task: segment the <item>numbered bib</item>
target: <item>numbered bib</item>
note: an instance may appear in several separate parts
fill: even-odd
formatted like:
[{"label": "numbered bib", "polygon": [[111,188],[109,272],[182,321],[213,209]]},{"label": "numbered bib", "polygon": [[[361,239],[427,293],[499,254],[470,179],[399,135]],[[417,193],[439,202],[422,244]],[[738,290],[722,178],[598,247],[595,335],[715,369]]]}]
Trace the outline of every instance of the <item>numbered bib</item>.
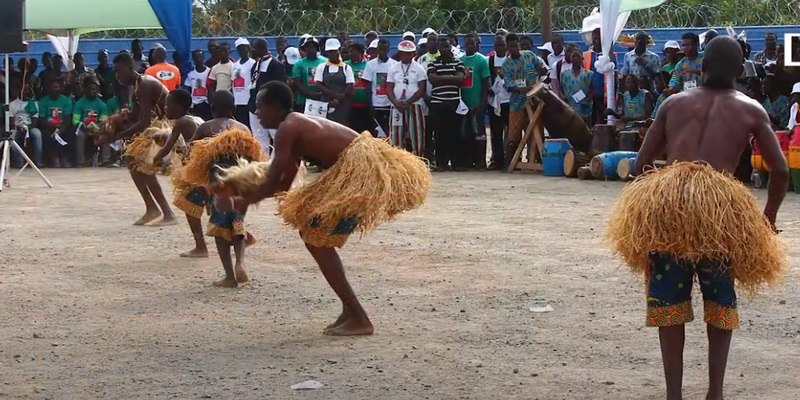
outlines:
[{"label": "numbered bib", "polygon": [[692,81],[685,81],[683,87],[684,85],[684,90],[686,90],[693,89],[697,87],[697,82],[694,80],[690,80]]}]

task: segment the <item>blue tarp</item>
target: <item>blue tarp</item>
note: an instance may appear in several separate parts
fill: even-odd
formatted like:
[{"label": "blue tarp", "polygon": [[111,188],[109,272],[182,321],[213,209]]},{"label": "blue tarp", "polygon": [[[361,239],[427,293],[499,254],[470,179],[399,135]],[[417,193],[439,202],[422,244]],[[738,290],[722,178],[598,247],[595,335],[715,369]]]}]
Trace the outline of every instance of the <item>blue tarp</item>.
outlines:
[{"label": "blue tarp", "polygon": [[177,53],[181,56],[184,65],[181,66],[181,71],[189,71],[192,67],[190,53],[191,53],[192,37],[192,0],[148,0],[155,14],[162,26],[167,38],[174,48]]}]

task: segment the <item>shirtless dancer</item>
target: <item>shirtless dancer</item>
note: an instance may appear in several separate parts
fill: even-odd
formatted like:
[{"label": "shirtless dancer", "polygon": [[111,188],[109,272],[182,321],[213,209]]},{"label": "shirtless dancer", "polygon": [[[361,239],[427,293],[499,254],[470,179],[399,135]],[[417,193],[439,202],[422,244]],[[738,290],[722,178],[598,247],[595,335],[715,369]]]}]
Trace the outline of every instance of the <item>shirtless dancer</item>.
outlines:
[{"label": "shirtless dancer", "polygon": [[[192,96],[187,90],[177,89],[170,92],[166,101],[166,117],[173,121],[173,130],[167,142],[154,158],[154,164],[160,165],[164,157],[172,151],[181,136],[188,146],[197,129],[204,122],[201,118],[188,114],[192,104]],[[184,212],[196,244],[195,248],[187,252],[180,254],[180,257],[191,258],[208,258],[208,250],[204,238],[201,218],[208,200],[208,195],[203,187],[191,188],[187,193],[176,195],[173,204]],[[173,163],[180,162],[174,159]]]},{"label": "shirtless dancer", "polygon": [[[133,106],[131,114],[135,121],[128,129],[115,134],[111,141],[119,139],[127,139],[143,131],[149,127],[155,118],[164,116],[165,101],[168,94],[167,88],[158,80],[150,76],[140,74],[135,70],[133,60],[130,54],[122,53],[115,57],[113,67],[118,81],[122,84],[134,87],[133,98]],[[131,176],[146,206],[146,213],[133,225],[145,225],[163,215],[163,219],[153,226],[175,225],[177,221],[163,192],[155,174],[147,174],[139,171],[134,167],[129,167]]]},{"label": "shirtless dancer", "polygon": [[[225,278],[213,284],[218,287],[235,288],[240,283],[248,282],[248,277],[244,268],[244,250],[247,245],[253,244],[255,240],[249,233],[237,232],[235,228],[244,218],[244,212],[228,211],[219,210],[212,202],[212,210],[209,227],[208,234],[215,237],[216,247],[225,272]],[[234,129],[249,131],[247,127],[234,119],[235,107],[235,100],[232,93],[227,91],[218,91],[213,94],[211,104],[213,119],[203,123],[198,127],[190,142],[212,137],[227,130]],[[233,246],[236,261],[234,266],[230,250]],[[224,229],[226,234],[216,233]]]},{"label": "shirtless dancer", "polygon": [[[733,173],[751,135],[755,137],[764,159],[771,167],[767,201],[764,214],[774,229],[776,215],[786,192],[788,179],[787,165],[766,112],[760,104],[734,89],[735,80],[742,72],[742,54],[740,45],[730,37],[716,37],[706,47],[702,68],[704,81],[701,87],[670,96],[662,104],[638,154],[636,169],[640,175],[644,168],[653,164],[657,155],[666,150],[668,164],[680,161],[704,161],[717,170]],[[732,333],[738,322],[735,293],[730,275],[720,278],[721,273],[707,277],[701,268],[697,268],[705,302],[723,311],[729,322],[726,329],[720,329],[715,315],[706,314],[707,332],[709,343],[709,388],[706,399],[723,399],[723,384]],[[683,353],[685,334],[683,323],[672,324],[667,317],[664,323],[652,324],[658,326],[666,381],[667,400],[682,399]],[[648,292],[664,293],[678,289],[659,287],[665,281],[672,281],[670,274],[682,268],[669,268],[670,262],[665,264],[660,261],[661,254],[656,256],[651,267],[665,279],[650,279]],[[648,306],[664,312],[669,305],[648,294]],[[690,299],[677,299],[680,295],[672,293],[679,303]],[[691,275],[687,275],[688,285],[692,286]]]}]

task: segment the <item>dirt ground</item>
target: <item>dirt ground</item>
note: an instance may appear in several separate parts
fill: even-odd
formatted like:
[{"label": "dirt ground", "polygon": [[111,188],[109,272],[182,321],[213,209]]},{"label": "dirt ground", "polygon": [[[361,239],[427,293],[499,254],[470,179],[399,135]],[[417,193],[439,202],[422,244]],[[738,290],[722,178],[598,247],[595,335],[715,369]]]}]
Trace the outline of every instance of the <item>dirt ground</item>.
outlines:
[{"label": "dirt ground", "polygon": [[[438,174],[426,205],[360,239],[355,236],[341,252],[350,279],[377,328],[374,337],[330,338],[320,333],[339,314],[340,305],[296,234],[275,218],[275,202],[268,201],[248,215],[247,222],[261,242],[247,251],[247,264],[252,283],[234,290],[210,286],[223,273],[215,252],[205,261],[178,258],[193,243],[186,223],[164,228],[130,226],[144,210],[125,169],[45,170],[57,187],[48,190],[30,170],[0,194],[0,289],[0,398],[19,399],[482,399],[663,399],[663,383],[656,330],[644,328],[643,284],[615,259],[602,241],[607,210],[623,184],[484,172]],[[742,328],[735,334],[726,382],[728,399],[800,400],[800,308],[798,252],[800,245],[800,208],[795,194],[789,194],[778,218],[794,257],[785,282],[754,299],[741,298]],[[698,320],[687,327],[685,399],[702,399],[707,384],[705,326]],[[324,383],[323,389],[302,392],[291,390],[290,385],[311,379]],[[549,304],[552,312],[535,314],[529,308]],[[695,310],[701,315],[702,306],[695,288]],[[767,193],[756,193],[763,204]]]}]

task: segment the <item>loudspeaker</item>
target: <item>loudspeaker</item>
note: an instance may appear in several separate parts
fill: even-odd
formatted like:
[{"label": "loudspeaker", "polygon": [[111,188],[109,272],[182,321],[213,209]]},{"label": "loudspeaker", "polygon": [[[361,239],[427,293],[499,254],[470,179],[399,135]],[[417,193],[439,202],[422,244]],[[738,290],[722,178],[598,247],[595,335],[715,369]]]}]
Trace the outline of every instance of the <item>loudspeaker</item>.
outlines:
[{"label": "loudspeaker", "polygon": [[27,45],[24,40],[25,0],[1,0],[4,4],[0,9],[0,53],[4,53],[23,52],[27,50]]}]

